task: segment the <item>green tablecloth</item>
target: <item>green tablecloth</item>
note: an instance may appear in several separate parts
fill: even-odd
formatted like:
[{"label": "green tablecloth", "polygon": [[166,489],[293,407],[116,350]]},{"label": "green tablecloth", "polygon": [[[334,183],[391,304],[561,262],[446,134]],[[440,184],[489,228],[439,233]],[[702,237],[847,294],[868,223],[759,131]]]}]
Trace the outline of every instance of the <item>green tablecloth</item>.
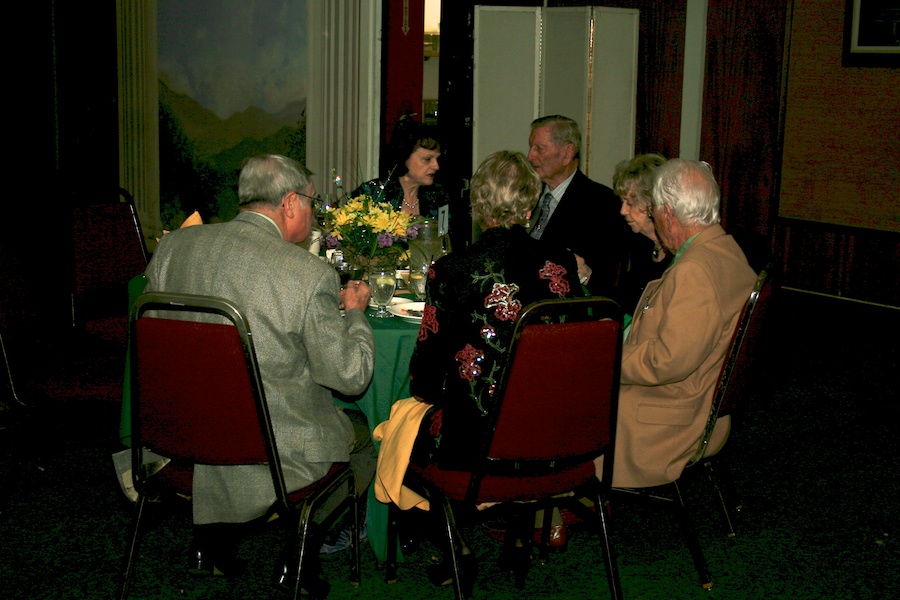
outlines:
[{"label": "green tablecloth", "polygon": [[[130,395],[130,347],[126,354],[125,368],[123,390],[123,398],[120,425],[120,439],[125,446],[131,447],[131,418]],[[142,273],[131,279],[128,286],[128,295],[129,299],[128,308],[128,313],[130,316],[131,308],[135,301],[143,292],[146,286],[147,281],[146,276]]]},{"label": "green tablecloth", "polygon": [[[396,317],[388,319],[368,317],[373,329],[375,344],[375,358],[373,378],[368,388],[361,396],[349,397],[335,397],[337,405],[356,406],[367,416],[371,432],[379,423],[388,419],[391,407],[396,400],[409,397],[409,364],[415,345],[419,327],[418,323]],[[386,557],[386,535],[388,519],[388,506],[377,501],[371,486],[367,503],[368,539],[378,559],[383,562]],[[130,446],[130,424],[129,361],[127,357],[120,429],[120,437],[125,446]],[[146,279],[143,274],[133,278],[129,285],[129,307],[144,290]]]},{"label": "green tablecloth", "polygon": [[[419,324],[399,318],[382,319],[370,317],[375,341],[375,359],[373,380],[363,395],[356,397],[335,399],[339,403],[354,403],[367,417],[371,431],[380,423],[388,419],[392,405],[396,400],[410,396],[409,385],[410,381],[409,364],[415,345],[419,328]],[[370,487],[367,505],[367,529],[369,542],[378,559],[385,561],[387,546],[386,536],[388,521],[388,506],[375,499],[373,487]]]}]

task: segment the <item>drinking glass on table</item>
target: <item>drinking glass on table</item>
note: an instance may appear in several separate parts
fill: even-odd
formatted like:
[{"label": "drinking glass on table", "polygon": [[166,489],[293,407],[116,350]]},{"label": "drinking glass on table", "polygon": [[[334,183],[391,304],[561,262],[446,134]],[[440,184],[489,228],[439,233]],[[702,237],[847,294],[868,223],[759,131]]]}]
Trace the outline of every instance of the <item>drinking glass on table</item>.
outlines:
[{"label": "drinking glass on table", "polygon": [[356,275],[358,279],[358,270],[354,268],[352,264],[347,262],[334,263],[334,267],[339,274],[341,289],[345,289],[347,285]]},{"label": "drinking glass on table", "polygon": [[380,318],[391,318],[392,314],[387,310],[387,306],[390,304],[394,294],[396,282],[396,269],[392,267],[372,267],[369,272],[369,283],[372,294],[372,298],[376,305],[377,309],[373,316]]},{"label": "drinking glass on table", "polygon": [[424,301],[425,297],[425,291],[427,279],[427,275],[431,265],[425,264],[420,264],[415,266],[411,265],[410,264],[408,288],[414,293],[417,301]]},{"label": "drinking glass on table", "polygon": [[361,278],[359,271],[351,263],[344,260],[343,253],[341,250],[336,250],[332,253],[331,262],[332,265],[339,275],[341,289],[345,289],[349,281],[355,278]]},{"label": "drinking glass on table", "polygon": [[339,203],[337,197],[333,194],[320,194],[315,207],[315,211],[318,225],[321,230],[325,232],[327,225],[326,212],[329,210],[337,207]]}]

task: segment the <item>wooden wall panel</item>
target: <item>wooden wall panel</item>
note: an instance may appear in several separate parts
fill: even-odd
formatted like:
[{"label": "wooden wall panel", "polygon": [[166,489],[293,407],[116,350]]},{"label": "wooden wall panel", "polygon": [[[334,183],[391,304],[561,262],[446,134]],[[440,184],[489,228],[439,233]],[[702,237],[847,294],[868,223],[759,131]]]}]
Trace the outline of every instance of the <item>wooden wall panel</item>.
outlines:
[{"label": "wooden wall panel", "polygon": [[780,219],[776,230],[775,253],[781,260],[784,278],[783,283],[787,287],[882,305],[900,307],[900,234],[824,224],[792,219]]}]

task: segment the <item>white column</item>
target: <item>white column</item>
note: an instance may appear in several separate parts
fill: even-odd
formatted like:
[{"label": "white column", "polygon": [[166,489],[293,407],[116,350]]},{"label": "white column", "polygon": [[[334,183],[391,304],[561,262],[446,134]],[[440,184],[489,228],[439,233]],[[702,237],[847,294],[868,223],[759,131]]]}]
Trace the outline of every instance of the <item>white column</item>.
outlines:
[{"label": "white column", "polygon": [[707,14],[708,0],[687,0],[687,5],[682,105],[679,156],[686,159],[699,160],[706,50]]},{"label": "white column", "polygon": [[161,230],[160,216],[158,106],[157,43],[157,0],[144,0],[140,2],[117,0],[117,42],[118,58],[119,184],[133,195],[145,235]]}]

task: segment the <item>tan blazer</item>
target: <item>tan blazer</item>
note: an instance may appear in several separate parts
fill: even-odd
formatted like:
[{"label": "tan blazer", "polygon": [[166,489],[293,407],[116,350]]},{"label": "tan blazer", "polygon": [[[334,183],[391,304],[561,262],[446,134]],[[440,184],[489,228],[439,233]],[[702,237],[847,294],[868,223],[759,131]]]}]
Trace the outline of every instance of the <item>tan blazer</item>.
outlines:
[{"label": "tan blazer", "polygon": [[[661,279],[650,282],[635,308],[634,319],[623,349],[613,485],[617,487],[645,487],[665,484],[678,478],[700,439],[712,402],[716,382],[740,312],[755,282],[756,276],[736,242],[716,224],[701,232],[672,266],[666,270]],[[710,444],[723,444],[730,424],[723,421],[717,425]]]}]

